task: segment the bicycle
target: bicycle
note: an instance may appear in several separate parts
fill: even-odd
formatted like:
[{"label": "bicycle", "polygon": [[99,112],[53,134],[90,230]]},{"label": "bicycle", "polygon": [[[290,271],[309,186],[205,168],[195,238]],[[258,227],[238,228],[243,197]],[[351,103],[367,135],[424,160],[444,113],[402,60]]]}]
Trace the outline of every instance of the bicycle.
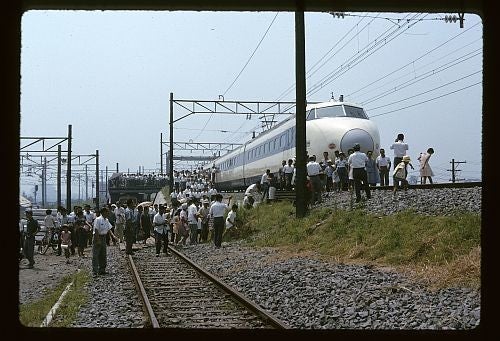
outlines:
[{"label": "bicycle", "polygon": [[[58,250],[59,237],[59,233],[58,229],[50,229],[49,231],[45,231],[41,232],[42,234],[43,235],[37,234],[42,237],[38,239],[38,253],[43,255],[47,252],[49,248],[53,248],[53,252]],[[37,239],[36,237],[35,235],[35,239]]]}]

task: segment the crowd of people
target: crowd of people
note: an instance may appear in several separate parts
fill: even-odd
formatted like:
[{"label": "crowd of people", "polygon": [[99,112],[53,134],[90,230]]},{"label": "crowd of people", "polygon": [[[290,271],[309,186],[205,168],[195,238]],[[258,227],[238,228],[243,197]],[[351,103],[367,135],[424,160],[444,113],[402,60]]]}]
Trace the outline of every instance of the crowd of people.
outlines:
[{"label": "crowd of people", "polygon": [[[59,229],[59,237],[57,255],[61,256],[63,250],[68,263],[73,256],[86,258],[86,248],[92,247],[92,264],[94,277],[106,273],[106,247],[112,244],[125,243],[125,254],[133,254],[132,247],[134,243],[146,243],[148,238],[154,238],[156,255],[164,254],[169,256],[168,243],[178,246],[210,242],[220,249],[224,234],[233,234],[241,223],[237,218],[238,205],[231,202],[232,196],[228,197],[227,203],[223,201],[223,196],[212,186],[213,170],[201,168],[193,172],[187,171],[174,172],[174,189],[170,195],[170,205],[135,205],[133,200],[129,199],[126,203],[117,203],[91,209],[90,205],[81,206],[75,205],[72,212],[68,213],[64,207],[59,207],[55,218],[50,209],[46,211],[44,225],[49,230]],[[393,180],[393,193],[402,188],[406,190],[408,186],[408,166],[414,169],[403,134],[398,134],[396,140],[389,148],[395,152],[392,162],[382,147],[377,157],[373,159],[373,150],[363,154],[358,143],[354,144],[347,154],[337,151],[331,156],[325,151],[322,159],[318,161],[316,155],[307,156],[308,161],[306,165],[308,203],[313,204],[321,202],[324,194],[339,191],[354,191],[357,202],[371,198],[371,187],[378,185],[388,186],[391,172]],[[275,200],[276,189],[291,190],[295,189],[296,164],[294,159],[283,160],[277,176],[268,169],[263,173],[261,179],[246,188],[242,206],[248,210],[260,202],[271,202]],[[23,256],[28,259],[30,269],[34,264],[35,235],[41,229],[38,223],[33,217],[32,211],[26,210],[27,226],[23,243]],[[428,179],[432,185],[434,175],[429,161],[434,152],[432,147],[418,156],[421,183],[425,184]],[[143,176],[123,176],[114,177],[116,186],[132,181],[143,183],[166,180],[153,175]]]},{"label": "crowd of people", "polygon": [[[371,187],[378,186],[389,186],[389,178],[392,174],[394,194],[399,188],[408,189],[408,166],[414,170],[410,156],[407,155],[408,145],[404,140],[404,134],[398,134],[396,140],[389,148],[395,152],[392,162],[390,157],[386,156],[384,148],[380,148],[378,157],[374,158],[373,151],[361,152],[358,142],[347,150],[347,154],[336,150],[330,158],[329,152],[325,151],[321,160],[314,155],[306,156],[307,161],[306,168],[307,179],[306,184],[309,204],[321,203],[324,193],[343,191],[354,191],[357,202],[371,198]],[[283,160],[276,177],[268,168],[259,182],[248,186],[242,206],[249,208],[254,206],[257,198],[264,202],[273,201],[276,188],[283,190],[291,190],[295,188],[296,165],[295,159]],[[429,163],[430,158],[434,152],[433,148],[429,148],[426,152],[422,152],[417,159],[420,163],[419,171],[422,185],[428,180],[431,185],[434,174]],[[361,194],[362,190],[366,194],[364,199]]]},{"label": "crowd of people", "polygon": [[[72,212],[68,213],[64,207],[59,207],[54,217],[51,209],[47,209],[44,224],[48,231],[58,230],[59,234],[57,256],[64,254],[69,264],[72,257],[87,258],[86,249],[91,248],[93,276],[106,275],[106,251],[108,246],[125,243],[125,254],[133,254],[133,243],[145,243],[149,238],[153,238],[157,258],[161,254],[170,255],[168,249],[169,243],[179,247],[201,243],[213,242],[216,248],[220,248],[225,234],[233,234],[241,224],[237,216],[238,204],[231,204],[231,195],[224,203],[222,194],[213,190],[199,197],[192,195],[189,185],[184,191],[180,192],[178,197],[172,197],[170,206],[161,204],[147,205],[136,205],[131,198],[125,203],[110,204],[91,210],[90,205],[80,206],[76,205]],[[23,249],[23,257],[29,261],[28,268],[34,268],[34,258],[35,236],[40,230],[40,225],[33,217],[32,211],[28,209],[25,213],[27,220],[27,228],[24,234]]]}]

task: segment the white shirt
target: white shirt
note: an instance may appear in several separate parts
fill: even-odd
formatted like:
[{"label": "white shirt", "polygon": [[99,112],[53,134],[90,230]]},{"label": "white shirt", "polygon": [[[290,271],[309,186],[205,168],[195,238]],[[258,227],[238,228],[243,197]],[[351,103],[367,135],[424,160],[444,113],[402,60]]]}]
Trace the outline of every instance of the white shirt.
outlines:
[{"label": "white shirt", "polygon": [[210,215],[215,218],[218,217],[223,217],[226,210],[230,209],[229,208],[226,203],[218,202],[220,201],[215,201],[211,206],[209,212]]},{"label": "white shirt", "polygon": [[188,216],[187,215],[188,223],[191,224],[195,224],[197,223],[197,219],[196,215],[198,211],[196,206],[193,202],[188,208],[187,212]]},{"label": "white shirt", "polygon": [[393,143],[389,148],[394,150],[394,156],[397,157],[404,157],[402,156],[406,155],[406,150],[408,150],[408,144],[403,142],[403,141],[398,140],[400,141]]},{"label": "white shirt", "polygon": [[226,219],[225,225],[226,229],[228,229],[233,227],[237,228],[234,225],[234,224],[236,217],[236,212],[235,212],[231,210],[228,214],[228,215]]},{"label": "white shirt", "polygon": [[46,215],[44,219],[44,226],[47,228],[52,228],[56,227],[58,222],[57,221],[55,217],[51,215]]},{"label": "white shirt", "polygon": [[267,172],[263,174],[261,178],[261,184],[268,183],[267,176],[268,178],[268,176]]},{"label": "white shirt", "polygon": [[389,169],[390,165],[390,158],[386,156],[382,157],[380,154],[376,159],[376,165],[377,163],[378,167],[382,167],[387,166]]},{"label": "white shirt", "polygon": [[259,192],[257,188],[257,186],[254,182],[254,184],[252,184],[247,188],[245,192],[245,196],[253,196]]},{"label": "white shirt", "polygon": [[109,230],[111,230],[112,226],[110,223],[107,218],[105,218],[101,215],[95,219],[93,225],[93,235],[97,232],[100,236],[105,235],[106,235]]},{"label": "white shirt", "polygon": [[313,161],[309,161],[306,166],[307,168],[307,172],[308,176],[312,176],[319,175],[319,174],[321,171],[321,167],[318,162]]},{"label": "white shirt", "polygon": [[288,165],[288,164],[283,167],[283,172],[286,174],[292,174],[294,170],[294,169],[293,165]]},{"label": "white shirt", "polygon": [[367,162],[368,162],[368,158],[365,153],[358,151],[356,151],[350,155],[348,159],[348,164],[353,168],[363,168],[365,167]]},{"label": "white shirt", "polygon": [[[163,214],[157,213],[154,217],[153,219],[154,231],[161,234],[166,234],[169,229],[166,223],[166,220]],[[156,225],[156,224],[160,224],[161,225]]]}]

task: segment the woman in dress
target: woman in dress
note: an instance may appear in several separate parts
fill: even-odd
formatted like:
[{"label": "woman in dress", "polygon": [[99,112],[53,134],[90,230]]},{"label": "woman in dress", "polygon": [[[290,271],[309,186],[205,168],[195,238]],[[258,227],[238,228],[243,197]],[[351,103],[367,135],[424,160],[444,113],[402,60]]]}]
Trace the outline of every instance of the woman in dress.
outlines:
[{"label": "woman in dress", "polygon": [[373,152],[371,151],[367,151],[368,162],[366,164],[367,181],[370,186],[376,186],[376,184],[380,182],[378,168],[377,170],[376,164],[376,160],[372,158]]},{"label": "woman in dress", "polygon": [[418,159],[420,163],[420,170],[421,184],[426,184],[426,180],[428,177],[430,185],[431,184],[433,184],[432,176],[434,176],[432,169],[429,164],[429,160],[432,155],[434,152],[433,148],[429,148],[426,153],[420,153],[420,155]]}]

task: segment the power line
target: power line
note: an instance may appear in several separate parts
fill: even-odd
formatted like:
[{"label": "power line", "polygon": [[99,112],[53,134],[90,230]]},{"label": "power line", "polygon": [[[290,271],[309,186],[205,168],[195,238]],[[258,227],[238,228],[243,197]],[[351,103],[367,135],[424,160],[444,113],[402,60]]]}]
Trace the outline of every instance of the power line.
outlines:
[{"label": "power line", "polygon": [[243,67],[234,80],[231,84],[222,95],[222,96],[226,96],[225,95],[235,83],[246,67],[247,66],[259,47],[262,42],[266,36],[277,17],[279,13],[278,11],[275,16],[256,47]]},{"label": "power line", "polygon": [[404,107],[400,108],[390,111],[379,114],[369,116],[371,117],[369,118],[386,115],[394,112],[406,109],[412,107],[422,104],[441,98],[464,90],[482,83],[483,82],[479,82],[472,84],[463,88],[447,93],[427,100],[420,102]]},{"label": "power line", "polygon": [[434,88],[414,95],[400,100],[389,103],[373,108],[367,109],[368,110],[375,110],[388,106],[401,102],[417,97],[422,95],[439,89],[459,81],[474,75],[482,72],[482,70],[480,70],[475,72],[461,78],[452,81]]},{"label": "power line", "polygon": [[432,49],[426,52],[417,58],[412,61],[389,73],[382,77],[363,87],[347,95],[348,96],[350,96],[364,89],[393,74],[399,71],[421,59],[427,55],[442,47],[455,39],[461,35],[472,29],[476,26],[480,24],[478,23],[477,23],[470,28],[460,33],[444,42]]}]

